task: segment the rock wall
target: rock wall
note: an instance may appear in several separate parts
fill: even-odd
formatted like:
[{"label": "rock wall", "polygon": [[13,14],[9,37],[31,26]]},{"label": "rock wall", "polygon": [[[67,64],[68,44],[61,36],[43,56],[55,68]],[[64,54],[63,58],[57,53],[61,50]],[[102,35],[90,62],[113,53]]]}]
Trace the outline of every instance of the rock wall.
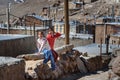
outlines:
[{"label": "rock wall", "polygon": [[24,76],[25,74],[25,64],[24,60],[12,58],[13,57],[0,57],[0,80],[25,80]]}]

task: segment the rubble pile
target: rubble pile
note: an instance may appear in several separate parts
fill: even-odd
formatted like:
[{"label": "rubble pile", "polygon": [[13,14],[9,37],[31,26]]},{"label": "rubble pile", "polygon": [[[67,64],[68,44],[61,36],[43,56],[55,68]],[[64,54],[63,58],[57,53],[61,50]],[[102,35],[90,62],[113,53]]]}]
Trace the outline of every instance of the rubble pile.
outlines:
[{"label": "rubble pile", "polygon": [[[71,73],[75,73],[77,72],[81,73],[81,74],[95,71],[102,68],[102,67],[107,65],[109,62],[110,61],[105,61],[109,59],[104,59],[103,63],[102,61],[101,63],[101,57],[99,56],[93,57],[89,57],[91,58],[86,59],[83,57],[82,56],[83,54],[76,50],[72,50],[72,48],[69,47],[71,46],[68,46],[66,47],[62,48],[64,47],[59,48],[59,50],[58,51],[62,53],[60,55],[59,53],[59,58],[57,62],[56,61],[56,66],[57,66],[55,70],[53,71],[52,71],[50,66],[50,62],[47,63],[49,64],[43,64],[43,58],[41,58],[41,60],[32,59],[32,57],[28,59],[27,57],[27,59],[24,57],[22,58],[26,59],[27,68],[26,69],[26,80],[53,80],[57,79],[62,76],[64,76]],[[67,52],[65,49],[67,49],[70,48]],[[28,65],[28,63],[30,63],[31,61],[31,64]],[[34,55],[33,59],[35,57]]]},{"label": "rubble pile", "polygon": [[[108,65],[109,61],[109,58],[102,58],[102,62],[100,56],[89,56],[88,54],[84,53],[84,54],[79,52],[79,51],[73,49],[74,46],[72,45],[66,45],[56,49],[54,49],[58,52],[59,58],[56,63],[56,69],[54,70],[51,69],[50,65],[51,65],[49,61],[47,64],[43,64],[43,55],[33,54],[27,54],[18,56],[17,58],[21,58],[23,59],[16,59],[16,58],[11,60],[12,59],[8,57],[3,59],[1,59],[0,70],[0,79],[5,80],[37,80],[51,80],[60,79],[58,78],[63,77],[69,74],[75,73],[77,72],[81,74],[87,73],[89,72],[93,72],[104,67],[104,66]],[[85,56],[87,57],[82,57]]]}]

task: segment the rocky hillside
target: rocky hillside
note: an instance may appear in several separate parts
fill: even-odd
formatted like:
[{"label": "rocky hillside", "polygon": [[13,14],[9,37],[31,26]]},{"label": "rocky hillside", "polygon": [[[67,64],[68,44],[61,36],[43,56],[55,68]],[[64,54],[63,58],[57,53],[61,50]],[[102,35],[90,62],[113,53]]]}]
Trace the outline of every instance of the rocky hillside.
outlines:
[{"label": "rocky hillside", "polygon": [[[74,20],[78,19],[76,20],[85,21],[83,20],[87,17],[93,17],[94,14],[97,18],[98,17],[109,15],[113,14],[112,13],[112,5],[114,5],[114,9],[115,15],[119,16],[120,14],[120,3],[116,3],[118,4],[112,2],[108,0],[98,0],[98,1],[91,3],[88,4],[88,3],[84,5],[84,9],[82,12],[81,10],[74,12],[75,14],[71,16],[70,15],[70,19]],[[18,4],[12,1],[15,1],[13,0],[9,0],[12,2],[11,7],[11,11],[10,13],[19,17],[20,17],[26,14],[33,14],[31,13],[41,14],[42,8],[48,6],[52,5],[58,1],[59,0],[25,0],[25,2],[23,3]],[[5,14],[6,12],[6,6],[7,0],[0,0],[0,21],[5,20],[5,15],[1,15],[1,14]],[[63,16],[63,11],[60,11],[57,17],[63,18],[60,16]],[[62,7],[65,5],[60,6]],[[59,1],[64,1],[62,0],[61,0]],[[72,0],[68,0],[70,1]]]},{"label": "rocky hillside", "polygon": [[[10,13],[19,17],[20,17],[26,14],[37,13],[35,14],[40,14],[43,7],[49,6],[55,3],[57,1],[55,0],[50,0],[52,1],[48,0],[27,0],[23,3],[16,4],[18,3],[13,2],[13,0],[12,0],[11,9],[10,8]],[[6,13],[6,6],[7,0],[0,0],[0,4],[1,6],[0,9],[0,14],[2,14],[4,14]],[[0,19],[1,18],[0,20],[4,19],[5,17],[5,15],[4,16],[2,15],[3,16],[0,15]],[[4,5],[1,5],[2,3],[4,3]]]},{"label": "rocky hillside", "polygon": [[9,2],[8,1],[12,3],[14,3],[14,0],[0,0],[0,5],[5,5]]},{"label": "rocky hillside", "polygon": [[115,16],[120,16],[120,2],[118,3],[114,3],[108,0],[101,0],[103,1],[99,0],[97,1],[92,3],[86,4],[84,5],[84,9],[81,11],[76,12],[76,14],[69,17],[73,19],[74,19],[74,18],[83,22],[85,22],[85,18],[86,18],[90,21],[94,20],[94,14],[97,19],[101,18],[99,17],[107,16],[111,16],[112,14],[112,6],[114,6],[114,12]]}]

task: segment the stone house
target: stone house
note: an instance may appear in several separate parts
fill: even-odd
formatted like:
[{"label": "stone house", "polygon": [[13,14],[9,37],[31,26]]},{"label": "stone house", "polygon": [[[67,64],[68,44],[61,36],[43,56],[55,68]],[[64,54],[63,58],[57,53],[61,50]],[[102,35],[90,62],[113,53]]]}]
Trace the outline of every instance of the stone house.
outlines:
[{"label": "stone house", "polygon": [[24,21],[27,27],[28,26],[33,25],[35,23],[36,26],[48,27],[46,26],[51,27],[52,27],[52,20],[47,17],[45,17],[37,15],[28,15],[26,16],[25,17],[25,21]]},{"label": "stone house", "polygon": [[96,25],[95,36],[95,42],[99,44],[101,39],[102,39],[102,43],[106,43],[106,39],[107,35],[110,35],[110,38],[109,43],[114,44],[119,44],[120,30],[120,24],[116,22],[111,22],[113,23],[98,24]]},{"label": "stone house", "polygon": [[[95,30],[93,29],[95,29],[94,25],[89,24],[85,24],[84,26],[84,24],[77,21],[71,21],[70,23],[69,21],[70,27],[70,33],[75,33],[73,34],[79,33],[90,34],[94,34]],[[63,22],[56,22],[52,25],[54,25],[54,30],[57,32],[59,32],[63,34],[65,33],[65,23]]]},{"label": "stone house", "polygon": [[[54,24],[54,28],[55,32],[60,32],[62,34],[66,33],[65,32],[65,24],[62,20],[61,22],[55,22]],[[69,22],[70,26],[70,33],[79,33],[80,28],[78,23],[77,25],[75,22]]]}]

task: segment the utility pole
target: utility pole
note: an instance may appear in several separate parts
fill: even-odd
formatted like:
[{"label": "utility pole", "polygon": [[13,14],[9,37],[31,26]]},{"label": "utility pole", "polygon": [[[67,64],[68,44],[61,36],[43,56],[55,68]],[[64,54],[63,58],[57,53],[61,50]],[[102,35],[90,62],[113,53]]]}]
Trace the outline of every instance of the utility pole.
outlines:
[{"label": "utility pole", "polygon": [[110,35],[107,35],[106,38],[106,54],[109,55],[109,43]]},{"label": "utility pole", "polygon": [[49,11],[48,9],[49,13],[48,12],[49,16],[48,14],[49,22],[49,27],[51,27],[50,22],[51,24],[50,20],[51,22],[51,18],[50,14],[51,16],[50,9],[50,5],[49,7]]},{"label": "utility pole", "polygon": [[69,8],[68,1],[70,0],[64,0],[64,10],[65,22],[65,43],[66,45],[69,44],[69,10],[68,6]]},{"label": "utility pole", "polygon": [[112,22],[114,22],[114,5],[112,5]]},{"label": "utility pole", "polygon": [[102,61],[102,37],[100,40],[100,53],[101,63]]},{"label": "utility pole", "polygon": [[50,18],[50,5],[48,8],[49,13],[48,11],[48,18]]},{"label": "utility pole", "polygon": [[35,21],[33,24],[33,28],[34,38],[35,36]]},{"label": "utility pole", "polygon": [[10,32],[10,7],[11,3],[8,3],[6,11],[7,24],[7,34],[11,33]]},{"label": "utility pole", "polygon": [[23,18],[24,22],[23,20],[25,30],[25,34],[27,34],[26,22],[26,14]]},{"label": "utility pole", "polygon": [[119,48],[120,42],[120,38],[119,36],[118,46]]},{"label": "utility pole", "polygon": [[96,32],[95,34],[96,24],[96,18],[95,14],[93,15],[94,19],[94,26],[92,27],[93,39],[93,43],[95,43],[95,36]]}]

